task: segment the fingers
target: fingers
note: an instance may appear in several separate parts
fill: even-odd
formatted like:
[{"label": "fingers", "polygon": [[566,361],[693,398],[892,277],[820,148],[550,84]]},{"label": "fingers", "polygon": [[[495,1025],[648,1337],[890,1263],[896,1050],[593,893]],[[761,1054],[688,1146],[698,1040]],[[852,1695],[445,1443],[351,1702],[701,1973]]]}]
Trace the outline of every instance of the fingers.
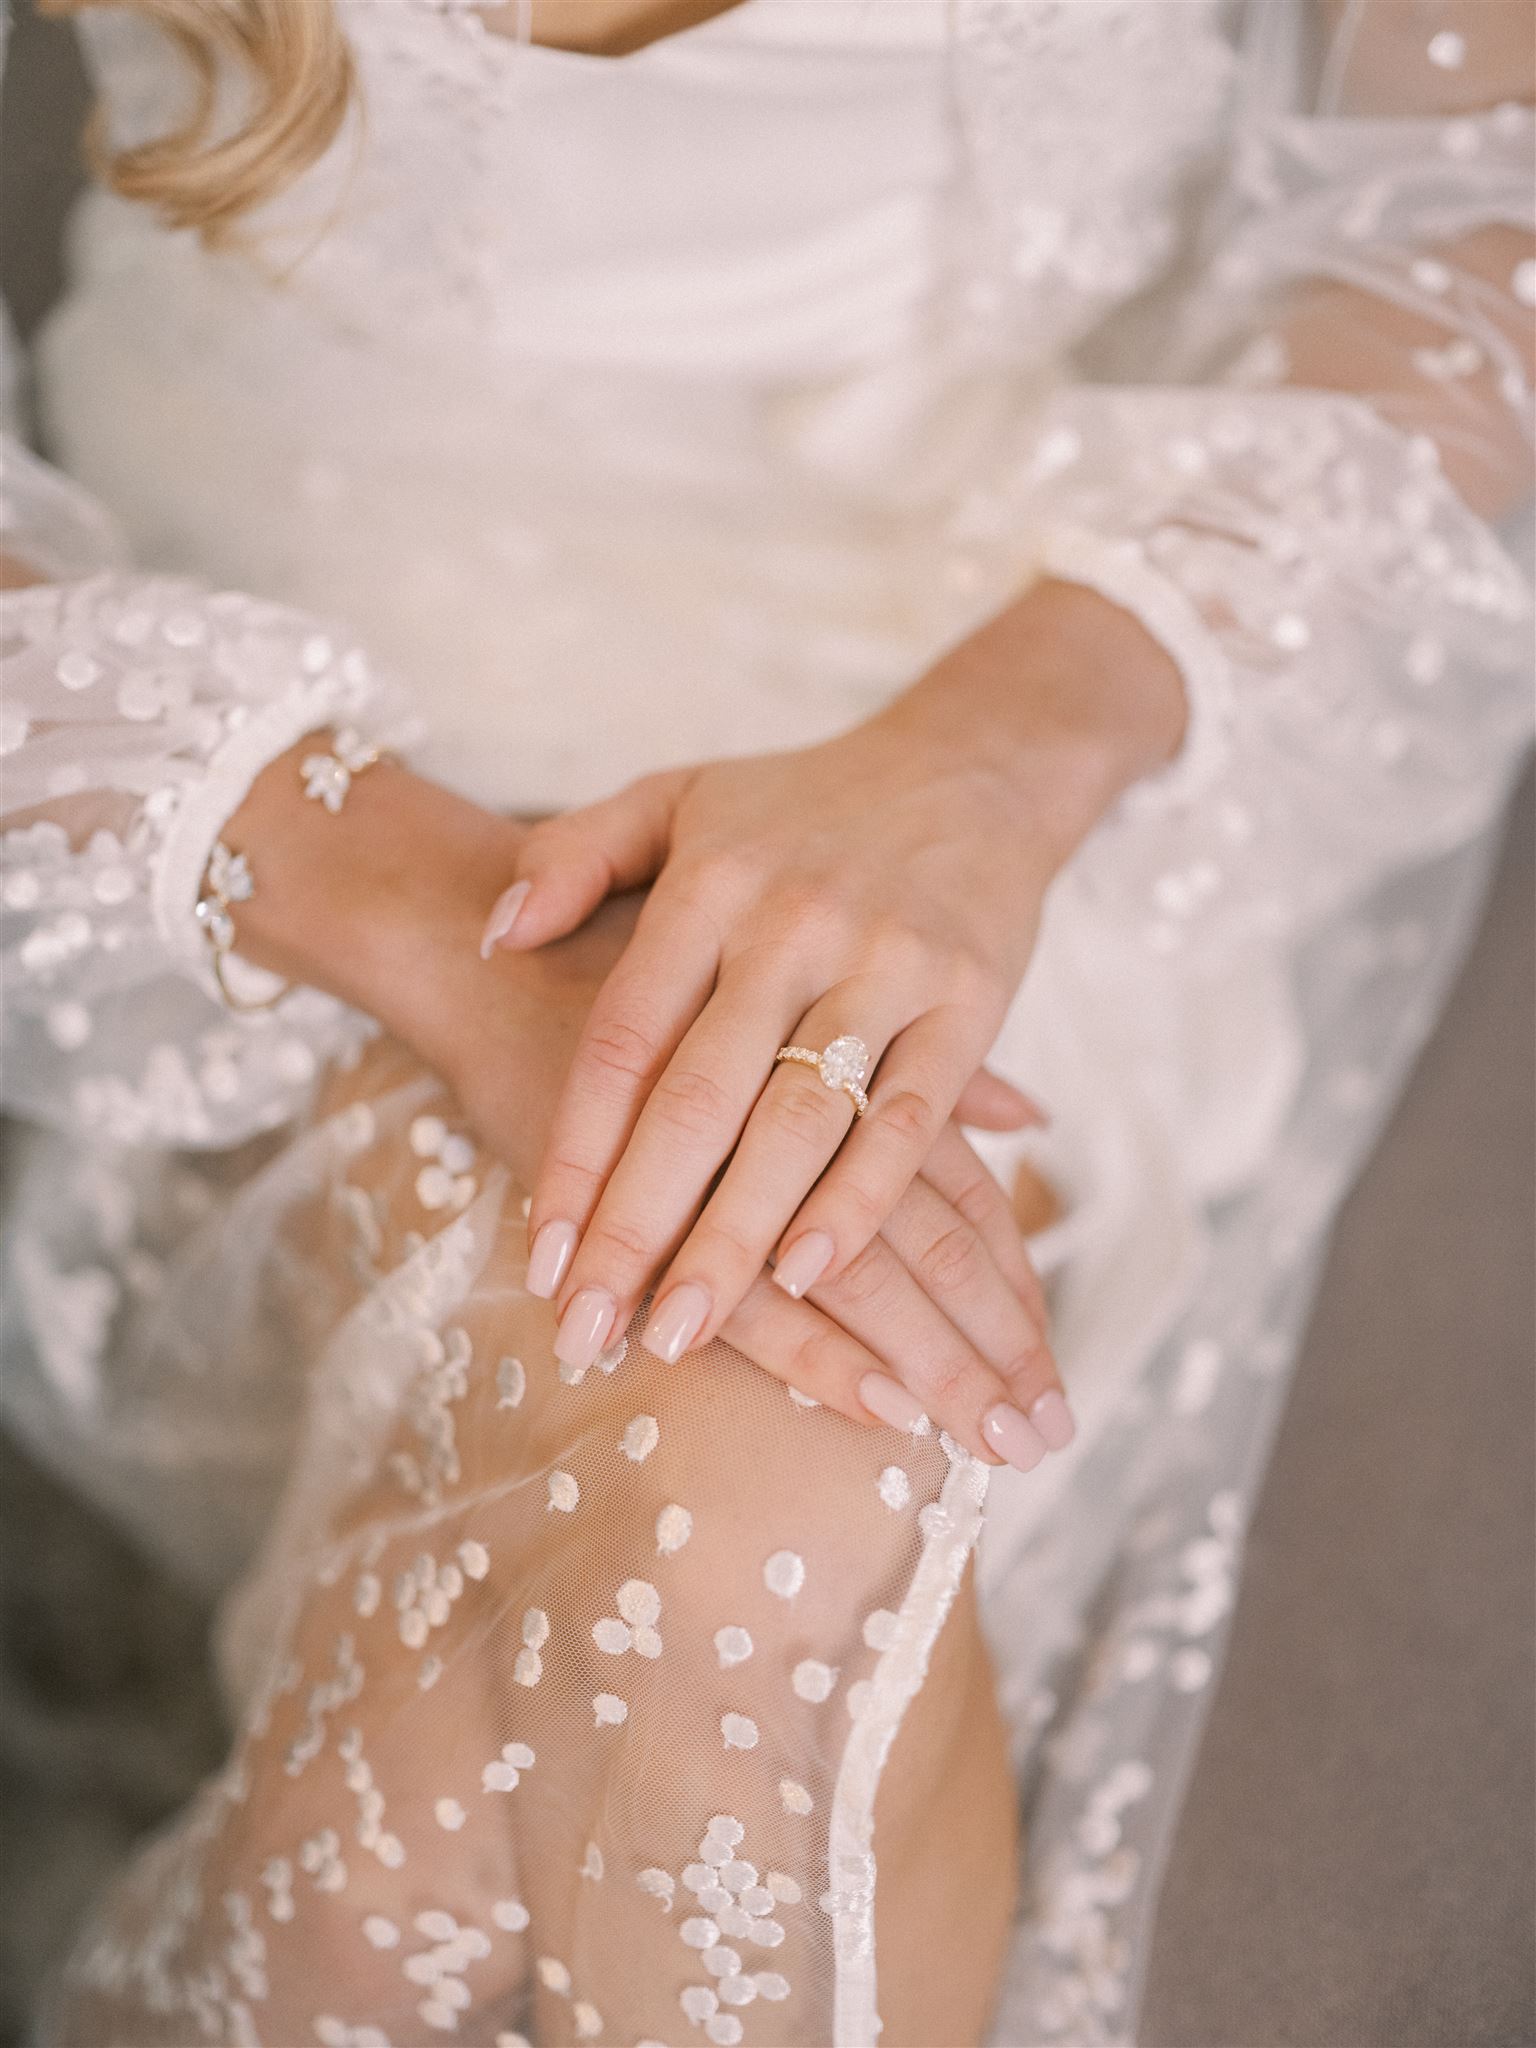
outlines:
[{"label": "fingers", "polygon": [[530,1205],[529,1291],[553,1299],[564,1280],[579,1239],[596,1208],[605,1183],[626,1144],[652,1088],[712,990],[718,965],[718,942],[712,930],[685,906],[672,905],[656,896],[643,911],[628,949],[604,984],[590,1012],[557,1103]]},{"label": "fingers", "polygon": [[952,1112],[954,1123],[991,1131],[1006,1132],[1045,1126],[1049,1120],[1043,1108],[1029,1096],[989,1068],[981,1066],[963,1087]]},{"label": "fingers", "polygon": [[833,1280],[812,1289],[810,1300],[885,1361],[889,1374],[860,1384],[860,1397],[871,1410],[897,1427],[916,1428],[913,1415],[924,1415],[989,1464],[1004,1460],[1026,1471],[1046,1455],[1047,1443],[1013,1398],[1009,1385],[925,1291],[888,1242],[877,1237]]},{"label": "fingers", "polygon": [[[658,1077],[616,1162],[587,1224],[564,1288],[555,1355],[570,1366],[585,1366],[623,1323],[698,1215],[701,1196],[738,1143],[800,997],[783,991],[763,968],[755,966],[727,974]],[[762,1270],[771,1230],[753,1252],[711,1236],[717,1253],[731,1255],[732,1284],[728,1294],[700,1291],[696,1267],[681,1276],[695,1285],[661,1288],[643,1336],[648,1348],[669,1359],[710,1338]]]},{"label": "fingers", "polygon": [[994,1261],[1042,1330],[1049,1330],[1049,1315],[1044,1293],[1006,1194],[953,1122],[945,1127],[924,1165],[922,1178],[949,1202],[982,1238]]},{"label": "fingers", "polygon": [[481,958],[489,958],[494,949],[525,950],[575,930],[609,894],[640,886],[658,874],[666,858],[672,814],[688,775],[682,770],[645,777],[608,799],[540,822],[530,829],[520,849],[514,880],[493,905],[481,942]]},{"label": "fingers", "polygon": [[[659,1355],[669,1359],[713,1336],[755,1280],[786,1223],[842,1145],[854,1116],[853,1102],[844,1088],[827,1086],[816,1067],[795,1062],[774,1063],[775,1052],[786,1042],[819,1050],[837,1039],[851,1017],[863,1019],[876,1055],[893,1030],[906,1021],[900,1010],[881,1016],[878,993],[871,984],[846,981],[802,1015],[765,1046],[760,1043],[757,1070],[761,1090],[723,1176],[656,1289],[656,1306],[642,1341]],[[788,1294],[801,1295],[821,1270],[813,1243],[780,1283]]]},{"label": "fingers", "polygon": [[[923,1177],[914,1183],[881,1233],[925,1294],[1005,1383],[1010,1407],[1026,1417],[1046,1449],[1059,1448],[1071,1439],[1072,1427],[1043,1319],[1029,1312],[996,1263],[983,1236]],[[1011,1455],[998,1430],[1015,1432],[1021,1445],[1029,1443],[1010,1420],[984,1417],[982,1431],[994,1448]]]},{"label": "fingers", "polygon": [[879,1064],[869,1090],[869,1111],[854,1126],[832,1164],[785,1228],[776,1265],[781,1285],[791,1286],[814,1255],[805,1249],[808,1240],[819,1240],[823,1273],[836,1275],[871,1242],[924,1165],[950,1116],[955,1101],[987,1047],[977,1041],[977,1022],[956,1008],[927,1010],[898,1035]]},{"label": "fingers", "polygon": [[796,1301],[773,1287],[766,1272],[759,1275],[719,1334],[753,1362],[789,1386],[804,1399],[831,1408],[866,1427],[876,1426],[877,1418],[860,1398],[859,1386],[873,1377],[884,1377],[881,1359],[809,1302]]}]

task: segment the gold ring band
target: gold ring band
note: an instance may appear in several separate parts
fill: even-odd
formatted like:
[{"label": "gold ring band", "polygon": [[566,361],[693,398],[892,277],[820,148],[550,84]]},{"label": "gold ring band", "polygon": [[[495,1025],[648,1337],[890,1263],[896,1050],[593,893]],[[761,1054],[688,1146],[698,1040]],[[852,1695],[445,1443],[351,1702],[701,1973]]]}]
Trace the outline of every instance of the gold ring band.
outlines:
[{"label": "gold ring band", "polygon": [[857,1037],[846,1035],[833,1040],[823,1052],[792,1044],[781,1047],[775,1057],[775,1063],[793,1063],[808,1066],[816,1070],[824,1086],[847,1095],[852,1102],[856,1118],[863,1117],[868,1109],[868,1098],[862,1085],[870,1065],[868,1049]]}]

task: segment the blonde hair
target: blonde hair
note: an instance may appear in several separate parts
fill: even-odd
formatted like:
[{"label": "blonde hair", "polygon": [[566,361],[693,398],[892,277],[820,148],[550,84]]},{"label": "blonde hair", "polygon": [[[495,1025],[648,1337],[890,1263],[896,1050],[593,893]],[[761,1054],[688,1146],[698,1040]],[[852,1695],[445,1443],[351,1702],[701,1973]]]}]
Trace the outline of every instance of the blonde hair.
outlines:
[{"label": "blonde hair", "polygon": [[[197,230],[211,245],[226,241],[236,221],[290,185],[324,153],[339,132],[353,95],[353,65],[332,0],[105,0],[133,12],[166,33],[187,59],[196,92],[188,119],[162,137],[113,153],[102,147],[98,125],[90,144],[103,178],[121,195],[153,205],[170,226]],[[245,95],[234,128],[215,126],[227,102],[223,89],[233,77]],[[39,0],[45,12],[65,16],[104,0]]]}]

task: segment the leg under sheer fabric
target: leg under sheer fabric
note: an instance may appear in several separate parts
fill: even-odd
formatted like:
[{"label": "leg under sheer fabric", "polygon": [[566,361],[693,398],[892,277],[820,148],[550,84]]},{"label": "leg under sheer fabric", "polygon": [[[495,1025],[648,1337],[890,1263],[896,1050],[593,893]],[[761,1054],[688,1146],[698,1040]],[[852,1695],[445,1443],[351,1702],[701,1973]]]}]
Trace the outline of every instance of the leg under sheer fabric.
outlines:
[{"label": "leg under sheer fabric", "polygon": [[447,2038],[501,2048],[533,2042],[814,2044],[873,2039],[877,2004],[886,2048],[964,2048],[984,2031],[1011,1916],[1015,1801],[968,1572],[984,1481],[965,1455],[933,1438],[902,1440],[803,1404],[725,1345],[667,1367],[629,1336],[576,1382],[552,1361],[550,1309],[526,1294],[521,1204],[499,1172],[481,1173],[435,1085],[381,1046],[327,1105],[346,1163],[315,1201],[290,1217],[282,1289],[311,1325],[324,1303],[313,1394],[290,1497],[237,1624],[271,1653],[226,1772],[108,1895],[56,2001],[50,2038],[68,2047],[201,2041],[383,2048]]}]

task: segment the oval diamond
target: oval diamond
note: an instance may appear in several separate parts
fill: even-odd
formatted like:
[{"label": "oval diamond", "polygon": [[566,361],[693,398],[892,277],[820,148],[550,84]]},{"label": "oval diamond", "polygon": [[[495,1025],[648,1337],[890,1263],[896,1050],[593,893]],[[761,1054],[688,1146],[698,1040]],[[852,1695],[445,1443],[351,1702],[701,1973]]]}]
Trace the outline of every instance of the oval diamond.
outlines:
[{"label": "oval diamond", "polygon": [[861,1086],[868,1070],[869,1058],[868,1048],[858,1036],[844,1035],[833,1040],[819,1056],[818,1071],[823,1084],[830,1089],[839,1090],[849,1085]]}]

